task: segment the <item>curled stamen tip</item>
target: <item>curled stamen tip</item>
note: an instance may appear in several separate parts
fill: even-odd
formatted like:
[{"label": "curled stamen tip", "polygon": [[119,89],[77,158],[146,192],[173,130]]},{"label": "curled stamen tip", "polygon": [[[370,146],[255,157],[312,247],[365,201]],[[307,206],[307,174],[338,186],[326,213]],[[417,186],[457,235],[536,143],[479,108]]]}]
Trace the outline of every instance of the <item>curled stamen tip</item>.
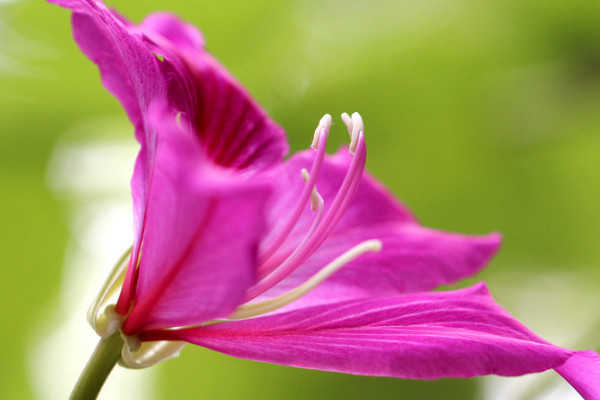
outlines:
[{"label": "curled stamen tip", "polygon": [[306,168],[302,168],[301,173],[301,175],[305,182],[309,182],[308,181],[310,177],[308,170]]},{"label": "curled stamen tip", "polygon": [[349,133],[351,136],[352,128],[352,120],[350,116],[346,113],[345,112],[341,114],[341,116],[342,120],[346,126]]},{"label": "curled stamen tip", "polygon": [[341,117],[347,128],[350,135],[351,141],[349,147],[349,151],[353,154],[355,153],[358,145],[358,141],[360,134],[360,132],[364,131],[364,124],[362,118],[358,112],[354,112],[351,117],[347,113],[343,113]]},{"label": "curled stamen tip", "polygon": [[365,246],[365,251],[376,252],[382,251],[383,245],[380,239],[373,239],[367,241],[363,243]]},{"label": "curled stamen tip", "polygon": [[330,130],[332,123],[332,118],[330,114],[325,114],[321,119],[319,123],[319,126],[327,130],[328,131]]},{"label": "curled stamen tip", "polygon": [[325,114],[320,120],[313,137],[313,140],[310,147],[317,150],[319,140],[322,134],[329,132],[332,124],[332,118],[330,114]]},{"label": "curled stamen tip", "polygon": [[314,187],[311,193],[311,199],[310,197],[311,203],[311,209],[314,213],[315,212],[320,209],[323,205],[324,201],[322,197]]}]

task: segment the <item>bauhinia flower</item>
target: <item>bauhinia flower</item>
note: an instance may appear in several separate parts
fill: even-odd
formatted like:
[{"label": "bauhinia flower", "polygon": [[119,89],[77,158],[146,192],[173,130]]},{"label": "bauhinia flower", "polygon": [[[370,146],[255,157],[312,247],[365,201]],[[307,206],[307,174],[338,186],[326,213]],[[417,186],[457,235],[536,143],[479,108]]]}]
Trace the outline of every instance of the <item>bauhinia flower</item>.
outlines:
[{"label": "bauhinia flower", "polygon": [[[365,171],[366,150],[363,121],[359,114],[341,116],[350,134],[350,144],[332,156],[324,154],[332,118],[326,114],[317,126],[310,149],[283,160],[288,148],[283,130],[261,110],[245,91],[205,50],[200,32],[170,14],[154,13],[137,26],[93,0],[50,0],[73,10],[74,38],[84,53],[99,67],[104,85],[120,100],[134,125],[141,147],[131,183],[134,206],[134,242],[131,250],[118,265],[90,310],[90,323],[103,338],[97,354],[130,367],[144,367],[176,355],[185,343],[192,343],[238,357],[299,367],[358,374],[421,379],[491,375],[515,376],[554,368],[587,399],[600,399],[600,359],[595,352],[562,349],[539,338],[494,302],[484,283],[460,290],[430,292],[436,288],[476,274],[499,248],[500,235],[470,236],[438,231],[421,226],[411,212]],[[90,378],[96,365],[93,360],[74,391],[74,398],[89,390],[98,390],[113,365],[104,362],[103,378]]]}]

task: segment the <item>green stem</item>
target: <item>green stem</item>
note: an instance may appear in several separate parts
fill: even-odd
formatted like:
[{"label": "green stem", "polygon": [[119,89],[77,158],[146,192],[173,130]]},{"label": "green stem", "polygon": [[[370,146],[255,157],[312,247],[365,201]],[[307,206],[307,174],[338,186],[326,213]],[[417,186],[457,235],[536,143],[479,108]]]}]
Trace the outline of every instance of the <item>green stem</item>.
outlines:
[{"label": "green stem", "polygon": [[117,362],[118,362],[121,356],[121,351],[124,343],[118,331],[112,335],[106,338],[101,339],[81,374],[69,398],[71,400],[93,400],[97,398],[99,392],[108,376]]}]

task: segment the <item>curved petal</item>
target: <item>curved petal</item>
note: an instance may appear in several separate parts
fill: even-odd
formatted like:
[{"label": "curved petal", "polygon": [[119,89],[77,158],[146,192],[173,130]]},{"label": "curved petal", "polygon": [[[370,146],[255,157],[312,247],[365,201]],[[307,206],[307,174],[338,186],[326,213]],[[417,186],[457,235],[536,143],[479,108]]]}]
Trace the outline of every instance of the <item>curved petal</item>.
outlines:
[{"label": "curved petal", "polygon": [[167,94],[167,82],[160,69],[156,57],[140,35],[132,32],[128,23],[114,12],[108,9],[102,2],[91,0],[48,0],[51,2],[73,10],[72,22],[74,39],[84,54],[99,67],[104,86],[120,101],[136,129],[136,136],[139,142],[144,142],[146,113],[151,102],[157,98],[165,98]]},{"label": "curved petal", "polygon": [[105,87],[119,99],[136,128],[136,136],[140,142],[144,142],[146,113],[151,102],[156,99],[161,100],[182,113],[182,120],[189,124],[201,139],[209,157],[222,166],[237,168],[263,168],[280,162],[289,149],[283,129],[272,121],[241,85],[203,48],[204,42],[201,34],[196,28],[167,13],[157,13],[149,15],[138,27],[105,6],[101,1],[89,0],[48,0],[51,2],[73,10],[73,29],[75,39],[82,51],[99,67]]},{"label": "curved petal", "polygon": [[259,238],[263,231],[263,210],[270,188],[264,184],[243,179],[210,163],[195,139],[175,126],[175,116],[163,115],[156,125],[158,134],[154,166],[148,191],[148,200],[134,306],[123,327],[123,331],[129,334],[148,329],[188,325],[227,315],[241,302],[248,287],[254,283],[256,250]]},{"label": "curved petal", "polygon": [[[134,211],[134,243],[131,262],[135,264],[135,256],[139,250],[146,206],[148,179],[151,172],[154,155],[154,132],[148,125],[148,109],[151,103],[157,99],[166,101],[168,90],[168,82],[160,67],[156,57],[141,35],[132,31],[133,25],[108,8],[100,1],[86,0],[48,0],[51,2],[73,10],[72,22],[74,39],[84,54],[99,67],[103,84],[121,103],[135,127],[135,135],[141,145],[141,150],[137,158],[131,183]],[[123,312],[127,312],[133,289],[133,271],[129,268],[124,287],[124,295],[119,302]]]},{"label": "curved petal", "polygon": [[181,113],[182,119],[200,138],[207,149],[207,153],[218,165],[240,169],[250,168],[259,169],[280,163],[289,150],[284,130],[272,120],[268,116],[229,72],[211,55],[203,49],[200,33],[195,34],[191,26],[181,21],[176,17],[163,13],[150,15],[140,27],[145,36],[154,44],[154,51],[164,58],[161,67],[170,80],[169,92],[172,105]]},{"label": "curved petal", "polygon": [[152,38],[153,36],[155,41],[160,41],[153,35],[159,35],[168,41],[174,46],[185,49],[187,51],[202,51],[204,47],[204,39],[200,31],[194,26],[183,21],[175,15],[163,12],[155,12],[147,16],[140,25],[141,31]]},{"label": "curved petal", "polygon": [[314,307],[252,319],[168,332],[149,332],[141,336],[142,341],[160,339],[183,340],[238,357],[298,367],[365,375],[389,376],[416,379],[435,379],[447,377],[470,377],[491,374],[513,376],[536,372],[560,366],[575,353],[546,343],[513,318],[493,301],[484,284],[479,284],[471,288],[446,292],[425,293],[352,301]]},{"label": "curved petal", "polygon": [[[500,235],[472,236],[438,231],[420,226],[408,209],[371,176],[365,174],[351,203],[340,221],[328,238],[320,247],[301,267],[258,300],[278,296],[298,286],[338,256],[361,242],[372,239],[382,240],[383,248],[380,252],[364,254],[342,268],[302,298],[290,305],[287,309],[373,296],[389,296],[404,293],[430,290],[444,284],[448,284],[473,275],[483,268],[500,246]],[[269,216],[270,231],[276,233],[287,220],[281,216],[291,213],[304,183],[300,176],[300,169],[309,169],[315,153],[309,150],[296,155],[281,167],[277,193],[274,197]],[[335,155],[324,160],[317,182],[317,188],[324,200],[326,209],[335,195],[351,158],[343,148]],[[271,260],[283,260],[298,244],[314,220],[314,215],[308,204],[300,219],[286,240]]]}]

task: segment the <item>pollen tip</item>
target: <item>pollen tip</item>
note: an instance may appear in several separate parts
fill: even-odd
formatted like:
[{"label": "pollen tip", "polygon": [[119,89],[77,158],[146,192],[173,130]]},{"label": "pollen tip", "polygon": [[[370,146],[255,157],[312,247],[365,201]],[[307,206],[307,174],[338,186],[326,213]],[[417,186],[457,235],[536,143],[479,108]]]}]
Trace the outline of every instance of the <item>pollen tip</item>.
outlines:
[{"label": "pollen tip", "polygon": [[378,252],[382,250],[383,249],[383,245],[380,239],[374,239],[365,243],[367,246],[368,251],[374,252]]},{"label": "pollen tip", "polygon": [[[324,203],[324,201],[322,197],[318,192],[315,187],[313,187],[310,195],[311,209],[313,212],[318,210]],[[310,175],[307,169],[303,168],[302,167],[301,173],[302,177],[306,184],[309,180],[310,179]]]},{"label": "pollen tip", "polygon": [[341,117],[343,121],[347,128],[350,138],[349,152],[352,154],[355,154],[358,144],[358,140],[361,132],[364,132],[364,124],[361,117],[359,113],[355,112],[350,116],[346,113],[342,113]]},{"label": "pollen tip", "polygon": [[318,125],[314,133],[313,140],[310,147],[315,150],[318,148],[318,144],[321,137],[321,135],[325,135],[329,132],[331,127],[332,121],[331,115],[325,114],[320,120]]},{"label": "pollen tip", "polygon": [[302,168],[301,173],[301,175],[305,182],[309,182],[308,181],[310,177],[308,170],[306,168]]},{"label": "pollen tip", "polygon": [[364,131],[364,124],[362,118],[358,112],[354,112],[351,118],[346,114],[345,122],[348,128],[350,134],[351,140],[349,147],[349,151],[351,154],[355,154],[358,144],[360,134]]},{"label": "pollen tip", "polygon": [[327,130],[328,131],[330,130],[332,123],[332,118],[330,114],[325,114],[321,119],[319,123],[319,126]]},{"label": "pollen tip", "polygon": [[344,123],[345,124],[350,135],[351,137],[352,127],[352,120],[350,116],[346,113],[345,112],[341,114],[341,118]]},{"label": "pollen tip", "polygon": [[323,207],[324,203],[324,201],[321,195],[316,190],[315,188],[311,193],[311,210],[314,212],[318,211],[319,209]]}]

